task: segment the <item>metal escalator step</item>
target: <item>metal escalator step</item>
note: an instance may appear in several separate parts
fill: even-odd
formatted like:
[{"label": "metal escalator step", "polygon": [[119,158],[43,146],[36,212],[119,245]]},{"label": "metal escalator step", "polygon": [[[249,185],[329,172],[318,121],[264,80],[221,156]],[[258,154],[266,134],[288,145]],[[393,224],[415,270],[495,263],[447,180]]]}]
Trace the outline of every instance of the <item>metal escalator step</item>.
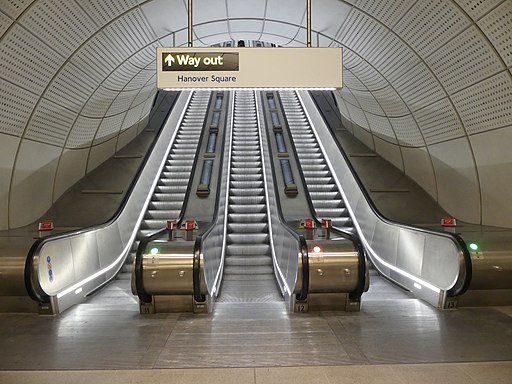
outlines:
[{"label": "metal escalator step", "polygon": [[313,205],[315,209],[315,210],[325,208],[337,208],[344,204],[343,203],[342,200],[332,199],[334,200],[312,200]]},{"label": "metal escalator step", "polygon": [[148,210],[143,218],[148,219],[163,220],[165,221],[175,219],[178,217],[181,211],[181,206],[180,209],[174,210]]},{"label": "metal escalator step", "polygon": [[270,241],[268,233],[228,233],[227,238],[227,245],[247,245],[249,246],[266,244]]},{"label": "metal escalator step", "polygon": [[329,192],[338,191],[337,185],[333,184],[311,184],[307,183],[307,189],[311,192]]},{"label": "metal escalator step", "polygon": [[183,206],[183,201],[158,201],[154,200],[156,201],[151,201],[149,205],[148,204],[148,209],[163,210],[181,210],[182,204]]},{"label": "metal escalator step", "polygon": [[332,225],[336,227],[353,227],[353,225],[352,220],[348,217],[344,216],[346,217],[333,217],[331,218],[332,222]]},{"label": "metal escalator step", "polygon": [[162,193],[155,193],[153,196],[152,200],[161,201],[183,201],[184,197],[185,197],[185,193],[166,194]]},{"label": "metal escalator step", "polygon": [[254,181],[263,180],[263,176],[262,174],[254,173],[250,174],[242,173],[232,173],[231,176],[231,180],[236,181]]},{"label": "metal escalator step", "polygon": [[230,256],[225,258],[225,265],[228,266],[268,266],[272,266],[272,258],[269,256]]},{"label": "metal escalator step", "polygon": [[155,188],[155,192],[164,193],[185,193],[187,189],[187,185],[157,185]]},{"label": "metal escalator step", "polygon": [[267,217],[266,213],[253,213],[249,214],[241,213],[228,213],[228,219],[230,223],[256,223],[267,222]]},{"label": "metal escalator step", "polygon": [[251,214],[256,213],[265,213],[266,211],[266,205],[264,204],[254,204],[250,205],[240,204],[230,204],[228,208],[229,213]]},{"label": "metal escalator step", "polygon": [[230,196],[260,196],[264,195],[264,188],[257,188],[247,189],[237,188],[233,188],[231,189],[230,190]]},{"label": "metal escalator step", "polygon": [[255,266],[246,267],[234,266],[225,266],[224,273],[230,275],[249,275],[253,276],[258,275],[273,275],[273,266],[257,265]]},{"label": "metal escalator step", "polygon": [[235,255],[235,256],[248,255],[270,255],[270,245],[266,244],[242,244],[244,245],[236,244],[230,244],[226,246],[226,256]]},{"label": "metal escalator step", "polygon": [[246,233],[267,233],[268,231],[268,224],[266,223],[228,223],[228,231],[239,234]]},{"label": "metal escalator step", "polygon": [[341,196],[338,191],[330,192],[316,192],[310,191],[309,193],[313,201],[314,200],[324,200],[341,199]]},{"label": "metal escalator step", "polygon": [[264,204],[265,200],[265,196],[230,196],[229,199],[229,203],[232,204],[239,205],[243,205]]},{"label": "metal escalator step", "polygon": [[240,188],[244,189],[261,188],[263,187],[263,181],[230,181],[230,187],[240,189]]},{"label": "metal escalator step", "polygon": [[337,218],[342,216],[349,217],[348,215],[348,211],[347,209],[343,207],[329,208],[319,208],[315,207],[315,210],[318,216],[322,218]]},{"label": "metal escalator step", "polygon": [[143,219],[141,224],[141,228],[144,229],[161,229],[166,227],[166,220],[147,219]]}]

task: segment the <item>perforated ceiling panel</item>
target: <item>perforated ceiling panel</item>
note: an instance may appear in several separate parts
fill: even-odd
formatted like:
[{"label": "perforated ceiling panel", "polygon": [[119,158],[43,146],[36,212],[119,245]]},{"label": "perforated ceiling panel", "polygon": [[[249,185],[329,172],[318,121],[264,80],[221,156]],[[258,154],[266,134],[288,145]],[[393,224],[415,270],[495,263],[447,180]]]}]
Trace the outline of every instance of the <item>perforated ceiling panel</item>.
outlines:
[{"label": "perforated ceiling panel", "polygon": [[373,133],[383,139],[389,142],[396,143],[397,141],[393,130],[389,121],[387,117],[379,116],[370,113],[366,113],[366,117]]},{"label": "perforated ceiling panel", "polygon": [[151,43],[156,38],[142,13],[139,9],[135,9],[128,13],[127,13],[104,28],[105,33],[113,40],[114,40],[123,60],[129,57],[135,52]]},{"label": "perforated ceiling panel", "polygon": [[153,98],[152,97],[156,92],[155,78],[153,77],[144,88],[141,89],[139,93],[133,101],[131,107],[134,107],[144,102],[149,98]]},{"label": "perforated ceiling panel", "polygon": [[138,90],[140,89],[148,83],[154,76],[155,75],[154,70],[142,70],[126,85],[125,90]]},{"label": "perforated ceiling panel", "polygon": [[98,81],[93,80],[80,69],[73,64],[68,62],[63,68],[52,82],[45,93],[44,97],[69,109],[79,112],[90,96],[98,85]]},{"label": "perforated ceiling panel", "polygon": [[381,89],[388,86],[387,80],[375,70],[375,68],[365,61],[361,61],[359,65],[355,66],[351,71],[359,78],[370,91]]},{"label": "perforated ceiling panel", "polygon": [[417,2],[415,6],[403,17],[394,29],[397,34],[407,41],[410,46],[424,58],[455,36],[471,23],[470,19],[451,1],[441,0],[423,0]]},{"label": "perforated ceiling panel", "polygon": [[343,74],[343,86],[347,86],[348,87],[352,90],[363,90],[361,91],[367,90],[365,86],[351,71],[346,69]]},{"label": "perforated ceiling panel", "polygon": [[410,112],[406,105],[399,96],[397,92],[390,86],[373,92],[372,93],[378,101],[380,106],[382,107],[385,112],[387,116],[393,117],[397,117],[406,115],[410,113]]},{"label": "perforated ceiling panel", "polygon": [[118,114],[122,112],[126,112],[127,111],[137,95],[139,91],[137,90],[130,91],[124,91],[118,94],[118,95],[109,108],[105,116],[110,116]]},{"label": "perforated ceiling panel", "polygon": [[374,48],[374,50],[368,53],[365,58],[369,62],[381,73],[385,76],[388,81],[392,82],[402,76],[409,69],[420,62],[420,58],[399,38],[392,32],[386,34],[379,45]]},{"label": "perforated ceiling panel", "polygon": [[461,7],[469,14],[469,16],[475,20],[478,19],[487,13],[497,5],[504,0],[455,0],[459,5]]},{"label": "perforated ceiling panel", "polygon": [[423,62],[414,67],[394,82],[396,89],[404,100],[411,110],[415,110],[432,103],[446,96],[445,92],[437,80],[427,68]]},{"label": "perforated ceiling panel", "polygon": [[469,135],[470,134],[481,132],[502,127],[509,125],[512,120],[512,81],[509,74],[505,71],[491,78],[477,84],[454,95],[452,98]]},{"label": "perforated ceiling panel", "polygon": [[352,93],[351,90],[346,87],[341,89],[340,94],[343,99],[350,104],[359,107],[359,104],[357,100]]},{"label": "perforated ceiling panel", "polygon": [[352,49],[359,54],[364,55],[369,50],[373,50],[375,46],[379,44],[380,41],[387,31],[386,27],[383,26],[374,19],[357,10],[353,10],[350,14],[342,29],[340,31],[338,38],[343,44]]},{"label": "perforated ceiling panel", "polygon": [[144,108],[144,103],[143,105],[142,103],[137,106],[133,108],[128,111],[123,122],[121,130],[125,130],[131,127],[137,123],[141,118],[142,117],[141,115]]},{"label": "perforated ceiling panel", "polygon": [[95,32],[96,28],[91,18],[78,6],[74,0],[38,0],[19,20],[19,22],[46,43],[66,57],[70,55],[77,48],[90,36]]},{"label": "perforated ceiling panel", "polygon": [[461,89],[469,86],[483,79],[491,76],[503,69],[492,47],[483,37],[475,25],[468,29],[446,44],[443,47],[425,59],[426,61],[434,71],[441,82],[449,93],[453,93]]},{"label": "perforated ceiling panel", "polygon": [[427,144],[432,144],[461,137],[465,135],[465,132],[458,117],[452,105],[449,100],[445,98],[429,106],[414,113],[417,122],[423,134]]},{"label": "perforated ceiling panel", "polygon": [[151,44],[146,47],[138,52],[127,60],[136,67],[142,69],[146,68],[149,64],[154,62],[156,58],[156,48],[159,46],[156,44]]},{"label": "perforated ceiling panel", "polygon": [[11,18],[0,12],[0,37],[4,34],[7,29],[11,26],[13,22]]},{"label": "perforated ceiling panel", "polygon": [[126,86],[140,70],[140,69],[134,66],[130,62],[126,61],[114,70],[110,75],[103,83],[104,87],[109,89],[118,91],[122,91]]},{"label": "perforated ceiling panel", "polygon": [[72,128],[67,141],[66,146],[68,148],[77,148],[89,146],[92,141],[95,134],[100,123],[101,123],[101,119],[93,118],[88,118],[83,116],[79,116]]},{"label": "perforated ceiling panel", "polygon": [[396,23],[417,0],[388,0],[384,1],[366,0],[359,0],[356,4],[357,7],[367,12],[381,22],[389,27],[393,27]]},{"label": "perforated ceiling panel", "polygon": [[107,1],[99,0],[89,0],[87,1],[81,1],[80,4],[86,11],[95,21],[99,26],[103,26],[109,22],[113,19],[137,5],[137,0],[111,0]]},{"label": "perforated ceiling panel", "polygon": [[37,101],[37,96],[30,92],[14,85],[1,79],[0,80],[0,132],[16,136],[21,136],[30,116],[34,105]]},{"label": "perforated ceiling panel", "polygon": [[352,90],[353,95],[355,96],[358,101],[359,105],[361,106],[364,111],[379,115],[384,115],[384,112],[373,95],[369,92]]},{"label": "perforated ceiling panel", "polygon": [[22,13],[34,0],[2,0],[0,3],[0,10],[5,13],[13,19],[17,19]]},{"label": "perforated ceiling panel", "polygon": [[120,92],[110,90],[103,87],[99,87],[91,97],[88,101],[83,110],[81,114],[88,117],[103,117],[109,108],[111,104]]},{"label": "perforated ceiling panel", "polygon": [[503,59],[507,66],[512,66],[512,1],[507,0],[481,20],[478,24],[486,34],[493,44]]},{"label": "perforated ceiling panel", "polygon": [[419,129],[417,125],[412,116],[408,115],[403,117],[389,119],[397,138],[400,144],[405,146],[418,147],[425,146],[425,143],[422,137]]},{"label": "perforated ceiling panel", "polygon": [[25,138],[57,146],[62,146],[64,143],[70,128],[78,115],[58,105],[47,100],[42,99],[38,105],[28,126],[25,134]]},{"label": "perforated ceiling panel", "polygon": [[38,94],[41,94],[47,84],[63,63],[64,58],[19,25],[14,25],[3,38],[0,45],[0,55],[2,58],[2,64],[0,67],[0,77],[10,81],[24,88],[29,89]]},{"label": "perforated ceiling panel", "polygon": [[103,32],[100,32],[93,37],[78,50],[71,60],[75,65],[81,68],[93,77],[102,79],[108,76],[124,59],[123,52],[119,50],[114,42],[108,35]]},{"label": "perforated ceiling panel", "polygon": [[110,137],[119,131],[121,127],[123,119],[124,119],[125,113],[113,116],[104,118],[99,126],[98,131],[94,140],[95,144],[99,142],[104,141],[105,138]]},{"label": "perforated ceiling panel", "polygon": [[369,131],[370,129],[369,125],[364,112],[363,110],[351,104],[346,104],[350,116],[350,120],[359,126]]}]

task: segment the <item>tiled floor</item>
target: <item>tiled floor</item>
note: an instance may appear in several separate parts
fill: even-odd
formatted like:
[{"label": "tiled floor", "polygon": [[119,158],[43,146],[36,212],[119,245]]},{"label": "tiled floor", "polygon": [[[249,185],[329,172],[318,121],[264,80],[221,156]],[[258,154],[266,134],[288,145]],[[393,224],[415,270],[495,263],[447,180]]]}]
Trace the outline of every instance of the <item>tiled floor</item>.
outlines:
[{"label": "tiled floor", "polygon": [[[220,303],[211,315],[175,314],[139,315],[136,301],[129,288],[129,281],[117,280],[82,304],[56,317],[14,314],[0,314],[0,335],[2,342],[0,353],[0,383],[91,382],[128,383],[149,382],[156,383],[199,382],[208,376],[208,383],[262,383],[281,382],[354,383],[512,383],[512,320],[510,308],[467,308],[450,311],[439,311],[410,296],[378,277],[373,277],[371,290],[365,295],[361,313],[349,313],[337,311],[302,314],[288,314],[281,303],[269,303],[253,306],[248,304]],[[470,362],[486,362],[475,365]]]}]

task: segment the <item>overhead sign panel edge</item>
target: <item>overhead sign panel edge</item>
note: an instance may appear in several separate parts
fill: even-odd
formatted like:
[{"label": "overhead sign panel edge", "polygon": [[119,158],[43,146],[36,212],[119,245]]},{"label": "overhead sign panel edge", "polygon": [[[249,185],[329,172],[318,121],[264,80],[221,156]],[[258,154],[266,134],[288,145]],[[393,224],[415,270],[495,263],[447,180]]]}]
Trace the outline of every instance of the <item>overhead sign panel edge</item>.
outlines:
[{"label": "overhead sign panel edge", "polygon": [[157,85],[158,89],[223,88],[342,88],[342,48],[187,48],[157,48]]}]

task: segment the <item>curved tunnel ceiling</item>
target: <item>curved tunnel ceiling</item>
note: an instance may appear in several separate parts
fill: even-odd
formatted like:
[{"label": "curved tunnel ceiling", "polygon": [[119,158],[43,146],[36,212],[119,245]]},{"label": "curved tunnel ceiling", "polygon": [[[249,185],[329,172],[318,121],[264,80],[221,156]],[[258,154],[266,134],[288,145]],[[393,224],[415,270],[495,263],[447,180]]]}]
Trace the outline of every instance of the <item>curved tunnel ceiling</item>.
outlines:
[{"label": "curved tunnel ceiling", "polygon": [[[512,0],[365,0],[351,1],[323,0],[313,2],[313,46],[344,46],[344,88],[337,95],[346,128],[372,149],[379,153],[415,180],[454,216],[475,223],[512,226],[512,206],[508,201],[512,188],[511,173],[512,153],[508,149],[512,132]],[[66,0],[3,0],[0,4],[0,52],[2,59],[0,70],[0,211],[8,213],[0,217],[0,229],[24,225],[38,218],[67,188],[121,148],[141,131],[156,91],[154,53],[157,46],[185,46],[187,37],[186,0]],[[200,46],[238,39],[270,41],[283,46],[305,46],[305,0],[265,0],[248,2],[243,0],[194,0],[194,45]]]}]

